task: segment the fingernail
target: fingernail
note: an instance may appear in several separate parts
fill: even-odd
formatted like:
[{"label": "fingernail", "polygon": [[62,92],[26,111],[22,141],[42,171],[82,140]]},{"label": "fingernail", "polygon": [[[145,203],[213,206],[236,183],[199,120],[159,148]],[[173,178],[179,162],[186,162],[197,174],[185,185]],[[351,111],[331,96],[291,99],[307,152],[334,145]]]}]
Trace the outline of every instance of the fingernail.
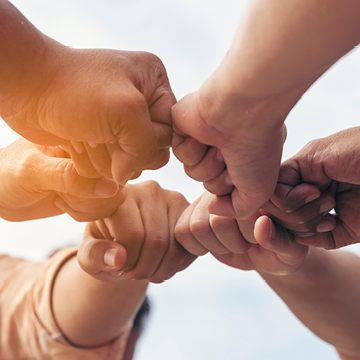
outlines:
[{"label": "fingernail", "polygon": [[115,278],[115,277],[119,279],[123,279],[123,275],[124,271],[123,270],[119,270],[119,271],[110,272],[111,275]]},{"label": "fingernail", "polygon": [[95,196],[104,197],[110,197],[114,196],[117,192],[118,190],[118,186],[116,182],[114,180],[106,178],[102,178],[97,182],[95,186],[94,193]]},{"label": "fingernail", "polygon": [[319,193],[316,193],[312,194],[305,199],[305,204],[306,204],[320,197],[320,194]]},{"label": "fingernail", "polygon": [[63,201],[58,197],[54,200],[54,205],[57,207],[61,210],[65,212],[65,205]]},{"label": "fingernail", "polygon": [[104,263],[109,266],[114,267],[115,265],[115,258],[118,251],[119,250],[115,248],[111,248],[107,250],[104,256]]},{"label": "fingernail", "polygon": [[331,209],[332,210],[334,206],[333,202],[332,202],[329,200],[325,202],[320,206],[319,212],[320,214],[322,213],[326,213],[324,212],[328,213]]},{"label": "fingernail", "polygon": [[233,184],[231,180],[229,175],[226,175],[225,179],[224,181],[226,186],[230,187],[234,185]]},{"label": "fingernail", "polygon": [[124,272],[122,275],[122,277],[126,280],[136,280],[134,279],[132,274],[127,272]]},{"label": "fingernail", "polygon": [[88,141],[88,145],[92,148],[95,148],[99,145],[97,143],[89,142]]},{"label": "fingernail", "polygon": [[330,221],[327,219],[325,219],[321,221],[316,228],[316,231],[321,233],[324,232],[332,231],[334,228],[334,224]]},{"label": "fingernail", "polygon": [[80,154],[84,152],[85,151],[85,147],[84,147],[83,143],[76,141],[72,141],[71,143],[73,147],[76,152],[76,153]]},{"label": "fingernail", "polygon": [[222,155],[220,150],[218,148],[216,151],[216,158],[218,162],[223,163],[224,161],[224,159]]},{"label": "fingernail", "polygon": [[269,236],[271,239],[275,239],[276,235],[276,230],[274,224],[270,218],[269,219]]}]

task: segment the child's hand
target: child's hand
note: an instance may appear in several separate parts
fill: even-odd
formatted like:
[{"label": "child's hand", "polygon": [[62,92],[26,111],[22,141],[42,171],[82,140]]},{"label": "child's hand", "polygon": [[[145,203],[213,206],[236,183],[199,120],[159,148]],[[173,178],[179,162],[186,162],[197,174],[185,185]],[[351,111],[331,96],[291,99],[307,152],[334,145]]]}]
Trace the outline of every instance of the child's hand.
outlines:
[{"label": "child's hand", "polygon": [[174,238],[174,229],[177,219],[189,204],[181,194],[162,189],[154,180],[139,184],[126,186],[127,195],[126,200],[111,217],[88,225],[78,255],[79,262],[84,271],[96,278],[105,281],[115,281],[125,279],[146,280],[157,283],[171,278],[175,273],[184,269],[194,261],[196,257],[187,252]]},{"label": "child's hand", "polygon": [[152,54],[141,52],[132,52],[98,49],[71,49],[46,37],[42,68],[30,72],[28,80],[24,75],[23,84],[14,85],[7,98],[2,99],[1,116],[14,130],[32,142],[45,145],[60,145],[70,153],[79,174],[86,177],[100,177],[114,178],[119,184],[124,185],[134,172],[161,167],[168,161],[172,132],[170,109],[176,100],[170,87],[165,68],[159,58]]},{"label": "child's hand", "polygon": [[66,212],[77,221],[93,221],[106,216],[110,216],[125,199],[125,194],[119,191],[118,186],[111,179],[90,179],[79,176],[70,158],[62,149],[55,147],[38,146],[23,139],[19,139],[6,148],[0,150],[1,154],[0,159],[0,216],[6,220],[15,221],[22,221],[43,218],[61,214]]}]

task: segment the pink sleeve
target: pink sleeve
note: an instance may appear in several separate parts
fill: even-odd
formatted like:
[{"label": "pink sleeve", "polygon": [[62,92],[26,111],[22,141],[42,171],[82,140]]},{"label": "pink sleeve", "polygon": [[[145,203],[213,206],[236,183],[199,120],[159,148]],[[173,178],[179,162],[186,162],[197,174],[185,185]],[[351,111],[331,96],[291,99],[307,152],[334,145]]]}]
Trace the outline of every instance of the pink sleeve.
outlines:
[{"label": "pink sleeve", "polygon": [[[79,348],[69,343],[63,335],[55,322],[51,305],[51,297],[54,280],[58,271],[64,262],[76,254],[77,248],[61,250],[48,260],[40,263],[35,263],[9,257],[0,257],[0,359],[12,360],[33,359],[39,360],[44,359],[55,360],[59,359],[114,360],[121,360],[131,328],[131,323],[126,332],[113,342],[104,346],[95,348]],[[3,273],[6,275],[4,280]]]}]

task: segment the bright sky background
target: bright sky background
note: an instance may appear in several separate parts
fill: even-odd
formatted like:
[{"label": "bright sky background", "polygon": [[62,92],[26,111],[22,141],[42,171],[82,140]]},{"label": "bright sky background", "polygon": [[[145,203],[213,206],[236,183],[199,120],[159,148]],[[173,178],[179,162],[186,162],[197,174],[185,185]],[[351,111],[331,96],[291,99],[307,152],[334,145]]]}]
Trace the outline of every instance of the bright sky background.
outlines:
[{"label": "bright sky background", "polygon": [[[218,263],[209,256],[205,256],[193,264],[189,269],[163,284],[151,286],[150,291],[153,309],[146,332],[137,352],[137,359],[146,360],[217,360],[221,359],[268,360],[338,359],[333,348],[318,339],[299,322],[256,273],[234,270]],[[76,47],[97,47],[127,50],[145,50],[156,54],[164,61],[174,92],[178,98],[196,90],[215,69],[230,46],[233,36],[248,2],[244,0],[184,0],[180,1],[164,0],[51,0],[14,0],[14,4],[43,32],[66,45]],[[310,140],[328,135],[340,130],[357,125],[360,114],[360,51],[355,51],[339,63],[312,87],[288,117],[288,138],[284,152],[284,159],[293,155]],[[42,260],[55,248],[80,241],[84,226],[65,215],[54,218],[23,223],[11,223],[0,220],[3,239],[0,244],[0,252],[35,260]],[[173,157],[167,167],[154,172],[145,172],[140,180],[151,179],[157,180],[164,188],[180,191],[192,202],[202,193],[202,186],[186,177],[179,162]],[[0,147],[8,145],[18,137],[4,123],[0,123]],[[350,249],[360,254],[360,247],[356,245]]]}]

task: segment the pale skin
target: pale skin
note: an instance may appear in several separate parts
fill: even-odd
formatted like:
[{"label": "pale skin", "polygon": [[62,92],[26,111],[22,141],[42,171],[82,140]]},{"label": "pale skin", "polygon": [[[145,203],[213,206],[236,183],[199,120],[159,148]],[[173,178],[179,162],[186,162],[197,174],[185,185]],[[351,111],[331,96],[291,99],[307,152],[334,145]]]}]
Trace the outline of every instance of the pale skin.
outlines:
[{"label": "pale skin", "polygon": [[149,282],[159,283],[172,277],[175,273],[184,269],[192,263],[196,258],[175,241],[173,229],[178,218],[188,204],[184,197],[178,193],[162,189],[157,183],[151,181],[136,185],[127,185],[126,189],[128,193],[126,200],[111,217],[88,224],[77,258],[73,258],[66,262],[57,275],[53,292],[53,308],[56,321],[68,339],[73,343],[80,346],[93,347],[108,343],[120,335],[126,326],[134,317],[143,301]]},{"label": "pale skin", "polygon": [[7,147],[0,150],[0,171],[1,175],[0,190],[0,216],[4,219],[11,221],[23,221],[44,218],[61,214],[66,212],[77,221],[92,221],[112,215],[125,198],[124,190],[120,191],[117,186],[111,190],[115,191],[114,195],[105,198],[103,194],[113,187],[113,182],[107,178],[97,179],[90,179],[79,176],[72,161],[67,153],[59,147],[37,145],[21,138]]},{"label": "pale skin", "polygon": [[111,178],[116,181],[104,197],[114,195],[117,190],[116,182],[123,187],[128,179],[138,175],[144,169],[153,169],[163,166],[168,160],[172,134],[170,108],[176,101],[169,84],[165,68],[162,63],[155,55],[143,52],[133,52],[99,49],[73,49],[59,43],[40,32],[8,1],[0,0],[0,33],[2,39],[0,49],[0,76],[2,80],[0,91],[0,115],[11,128],[30,141],[43,145],[59,145],[69,152],[79,175],[89,178]]},{"label": "pale skin", "polygon": [[275,189],[278,176],[283,145],[286,137],[284,122],[288,114],[307,89],[328,69],[338,60],[360,42],[360,2],[356,0],[342,2],[334,0],[253,0],[250,4],[236,34],[229,51],[219,66],[198,91],[183,98],[172,109],[174,127],[173,146],[175,155],[182,161],[189,176],[204,183],[207,190],[216,195],[226,195],[214,199],[209,206],[210,213],[243,219],[250,218],[271,197]]},{"label": "pale skin", "polygon": [[[357,308],[360,298],[359,278],[360,274],[360,259],[353,254],[341,251],[328,251],[324,249],[311,247],[297,243],[288,231],[259,212],[251,219],[242,221],[215,215],[209,215],[206,207],[212,199],[213,195],[205,193],[203,203],[196,209],[201,200],[189,211],[185,211],[176,225],[175,233],[178,240],[184,247],[192,253],[198,255],[203,254],[210,250],[215,257],[224,264],[243,270],[256,270],[273,290],[277,293],[296,316],[315,334],[336,348],[342,360],[351,360],[360,359],[360,347],[359,343],[360,333],[360,313]],[[224,248],[216,254],[213,250],[216,243],[221,244]]]}]

